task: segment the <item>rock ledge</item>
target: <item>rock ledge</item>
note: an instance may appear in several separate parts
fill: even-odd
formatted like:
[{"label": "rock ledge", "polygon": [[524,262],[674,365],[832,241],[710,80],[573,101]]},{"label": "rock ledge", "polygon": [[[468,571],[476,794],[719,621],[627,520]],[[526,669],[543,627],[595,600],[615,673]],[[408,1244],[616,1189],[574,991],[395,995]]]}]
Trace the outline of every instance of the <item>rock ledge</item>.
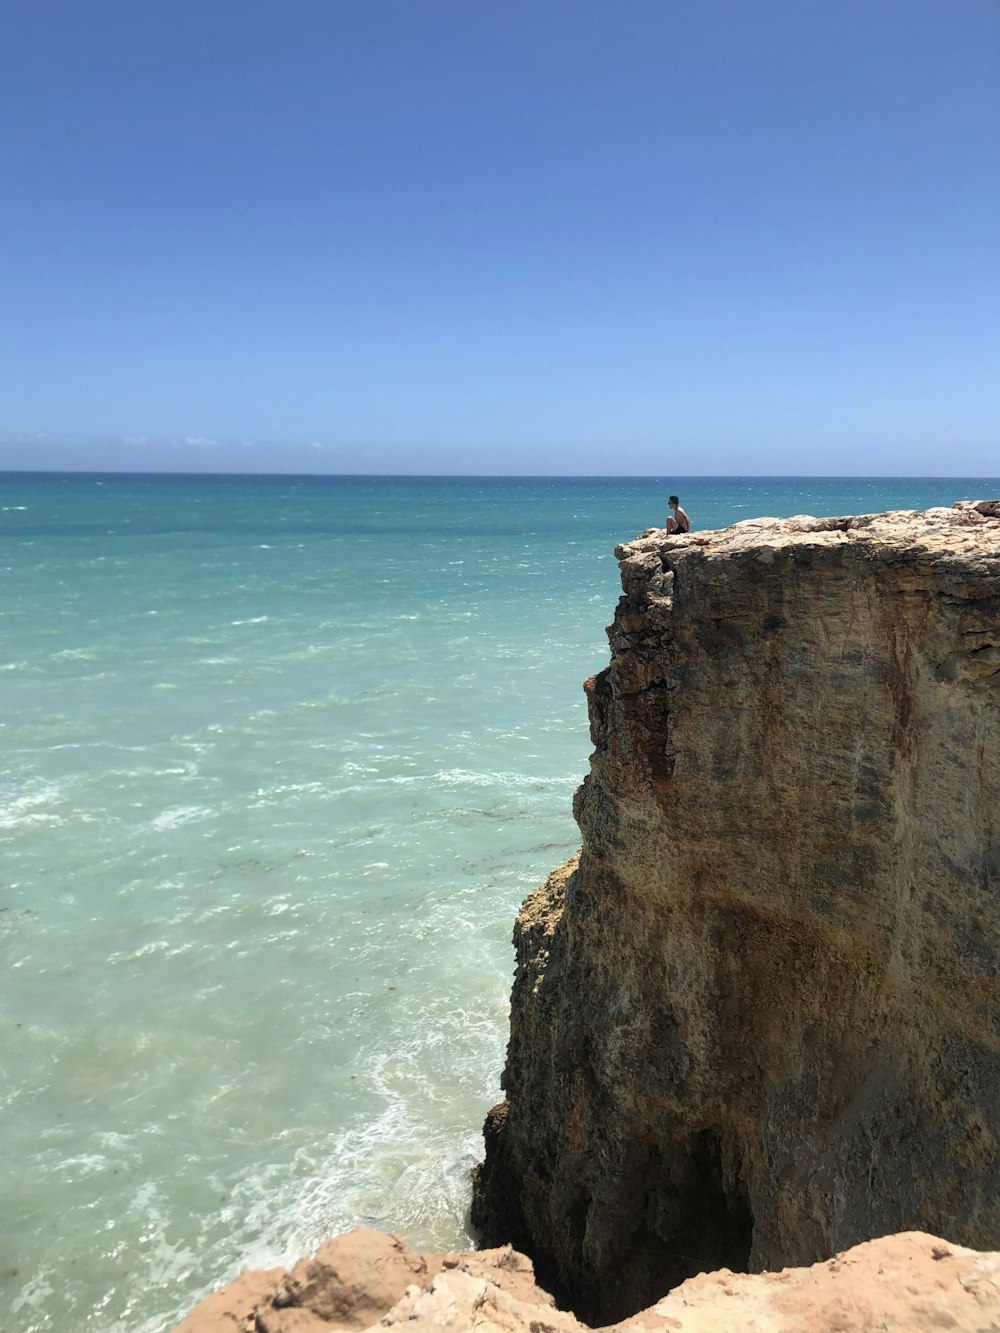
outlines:
[{"label": "rock ledge", "polygon": [[[246,1273],[196,1306],[173,1333],[331,1333],[334,1329],[374,1333],[401,1327],[420,1333],[442,1330],[476,1330],[480,1333],[576,1333],[585,1328],[572,1314],[557,1309],[549,1295],[535,1284],[530,1260],[510,1249],[446,1255],[420,1255],[408,1250],[398,1237],[361,1229],[324,1243],[313,1260],[302,1260],[291,1270]],[[691,1278],[649,1308],[608,1329],[646,1333],[750,1333],[867,1333],[874,1328],[899,1333],[1000,1329],[1000,1253],[977,1253],[917,1232],[867,1242],[814,1267],[754,1275],[721,1271]]]}]

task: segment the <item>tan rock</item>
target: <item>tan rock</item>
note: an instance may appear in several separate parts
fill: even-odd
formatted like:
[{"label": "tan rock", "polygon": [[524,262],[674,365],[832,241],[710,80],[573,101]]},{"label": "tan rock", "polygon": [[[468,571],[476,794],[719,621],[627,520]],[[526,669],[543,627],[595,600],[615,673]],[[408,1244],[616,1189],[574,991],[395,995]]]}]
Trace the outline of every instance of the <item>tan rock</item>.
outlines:
[{"label": "tan rock", "polygon": [[622,1327],[674,1328],[690,1333],[732,1333],[733,1329],[774,1333],[868,1333],[873,1330],[915,1333],[920,1330],[982,1330],[1000,1328],[1000,1254],[986,1254],[945,1244],[924,1233],[907,1233],[864,1243],[823,1264],[757,1275],[718,1273],[687,1280],[656,1305]]},{"label": "tan rock", "polygon": [[[657,531],[618,549],[624,593],[610,631],[611,665],[587,684],[594,755],[575,803],[582,853],[526,900],[514,935],[518,955],[503,1106],[491,1114],[472,1216],[490,1244],[506,1239],[531,1252],[542,1280],[592,1322],[624,1317],[697,1271],[806,1265],[873,1236],[918,1228],[982,1249],[1000,1244],[1000,501],[927,511],[828,519],[755,519],[721,532],[669,537]],[[829,1327],[861,1327],[848,1301]]]},{"label": "tan rock", "polygon": [[300,1260],[292,1270],[276,1269],[261,1273],[245,1273],[197,1305],[173,1333],[325,1333],[329,1330],[369,1330],[397,1327],[419,1330],[480,1330],[485,1333],[532,1329],[537,1333],[573,1333],[582,1328],[573,1315],[557,1310],[551,1296],[536,1285],[530,1260],[508,1247],[470,1253],[423,1255],[411,1251],[398,1237],[361,1228],[323,1243],[314,1259]]},{"label": "tan rock", "polygon": [[[697,1333],[862,1333],[876,1329],[906,1333],[1000,1329],[1000,1253],[976,1253],[918,1232],[868,1242],[813,1267],[750,1275],[723,1271],[691,1278],[649,1308],[612,1327],[616,1330]],[[586,1328],[571,1315],[555,1308],[550,1296],[535,1284],[530,1262],[513,1250],[420,1257],[406,1250],[403,1263],[422,1261],[421,1274],[394,1303],[382,1309],[362,1333],[403,1327],[417,1333],[468,1330],[490,1333],[577,1333]],[[389,1270],[400,1271],[398,1238],[362,1231],[328,1242],[314,1259],[295,1266],[321,1264],[320,1254],[332,1257],[344,1287],[354,1292],[345,1323],[317,1313],[317,1307],[329,1311],[330,1290],[322,1282],[297,1289],[296,1305],[285,1304],[295,1283],[285,1270],[246,1274],[196,1307],[174,1333],[320,1333],[355,1328],[358,1309],[373,1309],[387,1300],[396,1278],[386,1279],[375,1256],[384,1255]]]}]

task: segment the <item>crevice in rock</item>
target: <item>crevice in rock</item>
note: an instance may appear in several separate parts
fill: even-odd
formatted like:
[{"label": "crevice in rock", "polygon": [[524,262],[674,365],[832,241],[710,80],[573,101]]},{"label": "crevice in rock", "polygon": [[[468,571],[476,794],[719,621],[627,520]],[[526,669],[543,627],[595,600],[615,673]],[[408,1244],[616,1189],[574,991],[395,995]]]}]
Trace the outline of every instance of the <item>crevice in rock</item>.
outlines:
[{"label": "crevice in rock", "polygon": [[[625,1191],[612,1228],[594,1225],[595,1211],[591,1197],[583,1188],[563,1200],[566,1235],[575,1254],[585,1256],[575,1272],[567,1274],[542,1237],[535,1237],[521,1213],[514,1164],[507,1159],[502,1189],[493,1174],[504,1159],[503,1142],[507,1108],[505,1103],[490,1112],[485,1129],[491,1148],[488,1180],[480,1167],[475,1170],[472,1218],[481,1245],[488,1247],[511,1242],[531,1258],[539,1282],[553,1295],[558,1305],[592,1328],[624,1320],[655,1303],[689,1277],[724,1268],[734,1272],[748,1272],[753,1238],[753,1220],[748,1195],[738,1171],[728,1164],[719,1133],[706,1129],[692,1137],[685,1151],[666,1151],[651,1145],[631,1170],[632,1187]],[[490,1190],[489,1204],[484,1209],[483,1186]]]},{"label": "crevice in rock", "polygon": [[646,1182],[637,1200],[638,1222],[613,1260],[605,1259],[600,1274],[586,1274],[583,1282],[561,1293],[578,1318],[594,1326],[623,1320],[651,1305],[690,1276],[725,1268],[735,1272],[748,1272],[753,1238],[753,1219],[747,1195],[738,1174],[726,1169],[721,1139],[714,1130],[705,1129],[692,1138],[686,1152],[651,1150],[637,1175]]}]

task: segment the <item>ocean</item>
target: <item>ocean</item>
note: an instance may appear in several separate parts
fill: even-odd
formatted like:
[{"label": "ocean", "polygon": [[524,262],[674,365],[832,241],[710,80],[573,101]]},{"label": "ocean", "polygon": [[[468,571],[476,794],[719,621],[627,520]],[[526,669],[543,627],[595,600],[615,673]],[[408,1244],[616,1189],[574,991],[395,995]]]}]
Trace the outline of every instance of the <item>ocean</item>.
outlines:
[{"label": "ocean", "polygon": [[582,681],[608,661],[605,633],[620,589],[613,546],[665,521],[667,492],[676,490],[697,531],[764,514],[845,514],[1000,496],[1000,479],[515,479],[222,477],[0,474],[2,762],[0,814],[4,1173],[1,1306],[10,1333],[161,1333],[201,1295],[244,1267],[283,1264],[356,1223],[397,1231],[416,1248],[467,1247],[468,1170],[480,1156],[482,1118],[499,1095],[512,967],[511,926],[522,896],[579,846],[569,807],[590,751]]}]

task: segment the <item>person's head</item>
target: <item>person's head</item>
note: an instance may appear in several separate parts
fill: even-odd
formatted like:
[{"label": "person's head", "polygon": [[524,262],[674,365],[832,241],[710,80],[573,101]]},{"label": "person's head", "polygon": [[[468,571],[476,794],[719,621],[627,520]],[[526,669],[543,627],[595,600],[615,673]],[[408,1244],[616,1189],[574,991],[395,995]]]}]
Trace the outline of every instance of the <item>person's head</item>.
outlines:
[{"label": "person's head", "polygon": [[668,496],[668,505],[672,507],[677,507],[679,504],[679,497],[675,495]]}]

